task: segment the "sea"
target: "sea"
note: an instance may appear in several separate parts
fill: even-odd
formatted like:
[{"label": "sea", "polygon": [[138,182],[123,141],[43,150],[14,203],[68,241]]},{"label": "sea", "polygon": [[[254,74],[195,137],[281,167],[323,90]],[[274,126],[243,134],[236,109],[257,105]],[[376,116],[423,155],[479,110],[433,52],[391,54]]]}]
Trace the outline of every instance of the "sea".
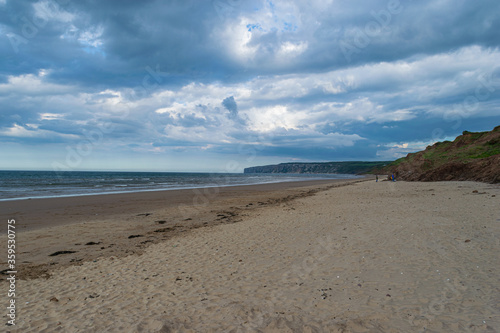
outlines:
[{"label": "sea", "polygon": [[277,174],[211,173],[150,172],[74,171],[0,171],[0,201],[77,196],[135,192],[201,188],[260,184],[308,180],[333,179],[352,179],[358,176],[341,174]]}]

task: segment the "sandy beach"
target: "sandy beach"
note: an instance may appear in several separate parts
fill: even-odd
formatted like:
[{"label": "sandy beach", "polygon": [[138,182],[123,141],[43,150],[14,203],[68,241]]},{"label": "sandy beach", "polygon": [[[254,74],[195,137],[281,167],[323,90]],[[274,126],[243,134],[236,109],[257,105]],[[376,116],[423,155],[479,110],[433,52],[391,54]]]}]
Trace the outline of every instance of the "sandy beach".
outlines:
[{"label": "sandy beach", "polygon": [[[16,326],[5,326],[7,332],[500,332],[500,186],[473,182],[392,182],[363,180],[327,181],[249,186],[211,190],[192,190],[45,200],[27,204],[20,201],[2,204],[2,217],[31,222],[19,226],[16,240],[18,276],[16,282]],[[1,283],[4,322],[8,320],[6,313],[8,283],[4,274]],[[0,241],[6,245],[7,237],[3,232]],[[5,255],[0,264],[6,267]]]}]

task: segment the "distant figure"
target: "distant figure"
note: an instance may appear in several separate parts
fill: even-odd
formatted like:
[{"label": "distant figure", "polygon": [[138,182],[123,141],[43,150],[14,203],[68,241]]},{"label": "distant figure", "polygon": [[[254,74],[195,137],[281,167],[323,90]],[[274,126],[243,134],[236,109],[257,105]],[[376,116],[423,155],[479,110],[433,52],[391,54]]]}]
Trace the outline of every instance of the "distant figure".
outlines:
[{"label": "distant figure", "polygon": [[392,175],[392,181],[394,182],[395,181],[395,177],[393,173]]},{"label": "distant figure", "polygon": [[376,182],[378,182],[378,175],[376,175]]}]

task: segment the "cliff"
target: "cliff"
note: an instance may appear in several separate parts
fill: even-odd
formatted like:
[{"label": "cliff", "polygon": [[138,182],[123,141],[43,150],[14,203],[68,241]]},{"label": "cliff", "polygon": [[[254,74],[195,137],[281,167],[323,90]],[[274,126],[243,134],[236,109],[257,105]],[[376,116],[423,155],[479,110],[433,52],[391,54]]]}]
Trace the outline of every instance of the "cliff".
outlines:
[{"label": "cliff", "polygon": [[500,183],[500,126],[496,126],[492,131],[486,132],[471,132],[465,131],[452,142],[448,141],[440,142],[428,147],[423,151],[409,154],[405,157],[397,160],[383,168],[374,171],[380,173],[395,174],[398,179],[410,181],[429,181],[468,180],[485,182],[490,183]]},{"label": "cliff", "polygon": [[357,161],[353,162],[336,162],[314,163],[283,163],[275,165],[271,165],[251,167],[244,169],[244,173],[296,173],[319,174],[327,174],[331,173],[336,174],[358,174],[367,173],[376,168],[380,168],[390,163],[386,161],[378,162],[362,162]]}]

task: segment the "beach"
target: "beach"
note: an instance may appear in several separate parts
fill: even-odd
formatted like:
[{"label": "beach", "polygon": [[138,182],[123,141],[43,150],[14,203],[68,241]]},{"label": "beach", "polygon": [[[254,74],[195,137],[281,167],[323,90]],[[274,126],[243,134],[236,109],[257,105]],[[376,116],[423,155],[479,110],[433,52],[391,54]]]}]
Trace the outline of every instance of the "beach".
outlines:
[{"label": "beach", "polygon": [[[328,180],[218,188],[0,202],[3,220],[16,219],[16,317],[14,326],[6,326],[6,332],[500,332],[500,186],[474,182],[388,182],[367,178],[351,180]],[[9,304],[7,276],[3,275],[1,283],[3,309]],[[5,245],[8,237],[2,229],[0,240]]]}]

